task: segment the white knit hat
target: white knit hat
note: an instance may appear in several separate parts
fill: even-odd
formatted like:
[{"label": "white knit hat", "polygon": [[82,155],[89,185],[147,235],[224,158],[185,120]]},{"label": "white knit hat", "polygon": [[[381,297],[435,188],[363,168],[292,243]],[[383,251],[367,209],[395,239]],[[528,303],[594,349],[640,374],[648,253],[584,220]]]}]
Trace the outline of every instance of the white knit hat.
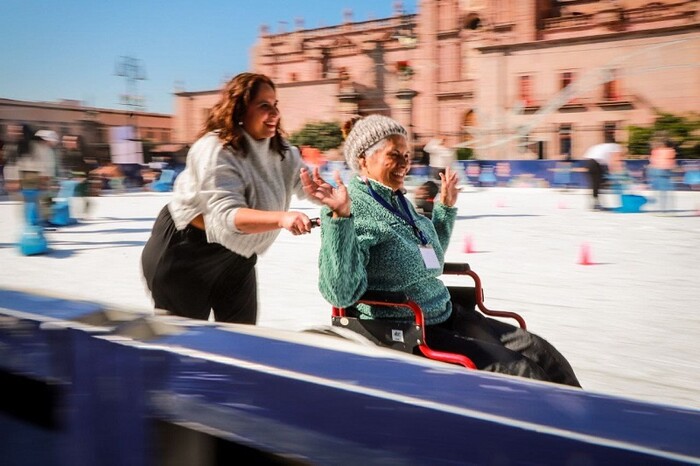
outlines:
[{"label": "white knit hat", "polygon": [[365,151],[377,143],[392,135],[399,135],[407,137],[407,132],[403,126],[391,118],[381,115],[370,115],[357,121],[352,128],[345,141],[344,148],[344,153],[346,162],[350,168],[356,172],[359,172],[359,168],[358,159]]}]

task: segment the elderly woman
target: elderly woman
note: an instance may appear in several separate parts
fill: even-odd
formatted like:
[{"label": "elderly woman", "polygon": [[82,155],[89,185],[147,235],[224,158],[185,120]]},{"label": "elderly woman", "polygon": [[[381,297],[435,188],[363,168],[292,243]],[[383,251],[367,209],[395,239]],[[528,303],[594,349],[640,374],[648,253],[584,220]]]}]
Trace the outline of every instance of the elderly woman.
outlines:
[{"label": "elderly woman", "polygon": [[[449,167],[440,175],[441,189],[430,220],[418,213],[403,193],[405,178],[410,168],[410,156],[405,129],[397,122],[385,116],[374,115],[359,119],[354,119],[345,124],[344,131],[346,137],[344,152],[347,163],[357,174],[345,186],[336,172],[335,187],[321,178],[317,169],[312,175],[305,168],[300,171],[305,193],[325,204],[322,216],[322,245],[320,253],[320,290],[325,299],[338,308],[354,305],[367,289],[382,291],[402,291],[422,307],[426,321],[426,340],[433,349],[462,354],[470,358],[480,369],[576,386],[581,386],[566,359],[545,340],[524,330],[484,316],[451,300],[450,292],[438,278],[442,272],[444,257],[456,218],[457,176]],[[388,319],[408,322],[413,320],[412,312],[404,309],[365,305],[357,305],[360,319]]]}]

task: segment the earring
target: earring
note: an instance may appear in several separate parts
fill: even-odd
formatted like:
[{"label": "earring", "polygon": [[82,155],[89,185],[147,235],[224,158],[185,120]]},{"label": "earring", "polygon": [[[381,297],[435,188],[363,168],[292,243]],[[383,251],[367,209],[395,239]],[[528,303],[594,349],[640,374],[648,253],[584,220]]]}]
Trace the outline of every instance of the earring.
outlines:
[{"label": "earring", "polygon": [[238,124],[239,126],[243,126],[243,122],[241,121],[239,121]]}]

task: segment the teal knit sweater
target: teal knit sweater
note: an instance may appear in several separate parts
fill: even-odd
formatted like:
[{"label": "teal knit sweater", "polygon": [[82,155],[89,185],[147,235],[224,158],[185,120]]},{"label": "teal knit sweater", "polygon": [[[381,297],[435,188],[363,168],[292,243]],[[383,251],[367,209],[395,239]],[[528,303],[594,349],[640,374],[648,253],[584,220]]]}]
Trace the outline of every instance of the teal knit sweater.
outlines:
[{"label": "teal knit sweater", "polygon": [[[427,269],[419,249],[420,241],[409,224],[384,207],[372,197],[363,181],[356,176],[347,185],[352,202],[350,218],[332,218],[330,210],[324,207],[321,232],[322,244],[319,259],[320,268],[319,289],[326,300],[336,307],[347,307],[354,304],[367,290],[388,291],[402,291],[422,307],[427,325],[444,322],[451,313],[450,293],[439,279],[442,269]],[[444,252],[447,248],[456,217],[457,209],[435,203],[432,220],[417,213],[409,201],[411,214],[435,251],[441,265],[444,265]],[[359,305],[358,310],[364,319],[380,319],[385,318],[412,321],[414,316],[409,309]],[[397,197],[390,188],[371,180],[373,190],[397,209],[399,205]]]}]

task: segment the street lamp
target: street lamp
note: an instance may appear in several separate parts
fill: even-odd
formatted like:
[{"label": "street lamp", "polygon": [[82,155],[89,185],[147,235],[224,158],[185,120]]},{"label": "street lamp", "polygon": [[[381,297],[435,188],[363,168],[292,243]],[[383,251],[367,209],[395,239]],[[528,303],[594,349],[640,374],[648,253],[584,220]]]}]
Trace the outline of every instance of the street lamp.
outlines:
[{"label": "street lamp", "polygon": [[133,111],[145,108],[143,104],[144,100],[142,96],[138,95],[137,90],[137,82],[142,81],[147,79],[141,60],[132,57],[122,56],[115,66],[115,75],[125,78],[126,84],[126,93],[120,96],[120,104],[131,110],[128,114],[129,120],[133,115]]}]

